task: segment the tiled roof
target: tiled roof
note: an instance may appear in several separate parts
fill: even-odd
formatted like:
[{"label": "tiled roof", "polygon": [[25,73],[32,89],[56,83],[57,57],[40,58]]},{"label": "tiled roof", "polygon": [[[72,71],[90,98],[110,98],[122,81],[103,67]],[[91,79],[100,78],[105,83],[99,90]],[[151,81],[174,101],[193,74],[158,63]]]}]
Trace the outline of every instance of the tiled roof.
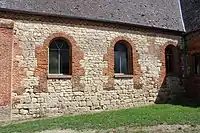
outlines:
[{"label": "tiled roof", "polygon": [[193,31],[199,29],[200,29],[200,0],[181,0],[182,5],[182,9],[183,15],[185,26],[187,32]]},{"label": "tiled roof", "polygon": [[0,9],[5,10],[26,11],[31,13],[41,13],[57,15],[62,15],[72,17],[88,19],[102,21],[117,22],[144,26],[160,28],[178,31],[184,31],[184,27],[182,21],[178,0],[0,0]]}]

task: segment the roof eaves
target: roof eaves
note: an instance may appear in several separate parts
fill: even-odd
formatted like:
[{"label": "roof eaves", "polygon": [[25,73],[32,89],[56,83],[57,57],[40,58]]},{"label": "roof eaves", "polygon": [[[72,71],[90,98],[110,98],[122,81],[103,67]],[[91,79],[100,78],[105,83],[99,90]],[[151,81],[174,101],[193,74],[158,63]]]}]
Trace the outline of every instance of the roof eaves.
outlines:
[{"label": "roof eaves", "polygon": [[141,25],[132,23],[128,23],[119,21],[112,20],[102,19],[98,19],[83,17],[70,16],[68,15],[55,14],[43,12],[33,12],[21,10],[17,10],[5,8],[1,8],[0,6],[0,11],[5,11],[17,13],[28,14],[32,15],[47,16],[54,17],[69,18],[74,19],[85,20],[98,22],[111,23],[118,24],[122,24],[131,26],[135,25],[134,26],[138,27],[142,28],[140,27],[151,29],[153,28],[154,29],[166,31],[166,32],[171,31],[178,33],[182,33],[181,34],[185,33],[184,29],[185,30],[184,28],[183,31],[179,30],[176,30],[164,28],[149,26]]}]

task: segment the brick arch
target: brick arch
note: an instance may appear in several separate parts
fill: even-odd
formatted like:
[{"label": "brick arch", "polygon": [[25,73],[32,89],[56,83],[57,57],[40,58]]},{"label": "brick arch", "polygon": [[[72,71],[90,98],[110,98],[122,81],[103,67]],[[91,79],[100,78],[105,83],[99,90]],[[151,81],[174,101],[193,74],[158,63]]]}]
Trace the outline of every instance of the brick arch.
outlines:
[{"label": "brick arch", "polygon": [[44,45],[43,46],[48,49],[48,48],[51,43],[52,42],[57,39],[62,39],[66,41],[70,46],[71,47],[75,45],[76,47],[76,42],[73,38],[73,37],[65,33],[61,32],[57,33],[54,33],[47,38],[44,42]]},{"label": "brick arch", "polygon": [[55,33],[53,34],[46,39],[44,43],[44,49],[45,47],[48,51],[49,46],[51,45],[53,41],[60,39],[65,40],[63,41],[67,42],[68,46],[69,46],[70,62],[71,60],[69,70],[69,74],[72,75],[72,48],[75,44],[76,47],[76,43],[75,41],[71,36],[64,33]]},{"label": "brick arch", "polygon": [[43,45],[40,45],[36,46],[36,53],[37,63],[37,67],[35,70],[35,74],[38,78],[39,76],[39,86],[38,86],[36,91],[39,92],[46,92],[47,90],[48,69],[48,48],[52,41],[53,41],[59,38],[60,40],[60,38],[66,41],[68,44],[70,48],[71,54],[70,52],[72,62],[71,63],[71,76],[67,77],[52,77],[55,78],[70,78],[72,82],[72,86],[75,91],[78,91],[83,89],[84,87],[84,85],[80,83],[80,76],[82,76],[84,75],[84,71],[83,67],[81,67],[80,61],[84,59],[84,54],[77,45],[75,40],[69,35],[65,33],[61,32],[57,33],[55,33],[51,35],[45,40]]},{"label": "brick arch", "polygon": [[[165,43],[164,46],[160,46],[160,60],[162,64],[161,68],[160,69],[160,76],[159,83],[160,85],[165,82],[166,72],[166,64],[165,53],[165,49],[169,46],[174,46],[176,49],[177,54],[176,57],[177,55],[176,59],[178,62],[176,63],[179,63],[178,67],[175,68],[175,75],[176,75],[180,76],[177,74],[180,74],[180,59],[179,59],[180,57],[178,49],[179,49],[178,46],[178,42],[173,42],[169,41]],[[176,65],[177,67],[177,64]]]},{"label": "brick arch", "polygon": [[132,75],[135,84],[139,84],[139,80],[141,75],[141,71],[140,66],[138,61],[139,55],[132,40],[127,37],[123,36],[120,36],[111,41],[110,48],[109,46],[107,52],[104,56],[104,61],[107,61],[108,63],[108,67],[104,69],[104,75],[107,76],[108,76],[108,81],[104,86],[105,89],[114,89],[114,56],[114,49],[115,45],[119,42],[123,42],[127,47],[130,50],[128,51],[130,56],[129,57],[129,61],[131,64],[129,65],[133,68],[130,68],[131,74],[128,76],[125,75],[125,77],[130,77]]}]

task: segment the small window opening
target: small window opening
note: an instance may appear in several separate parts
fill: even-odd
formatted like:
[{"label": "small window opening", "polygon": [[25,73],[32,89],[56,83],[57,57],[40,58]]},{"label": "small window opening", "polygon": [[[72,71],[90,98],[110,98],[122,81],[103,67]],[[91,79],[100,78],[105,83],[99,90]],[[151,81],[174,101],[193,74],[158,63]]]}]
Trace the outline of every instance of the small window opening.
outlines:
[{"label": "small window opening", "polygon": [[129,64],[128,55],[129,57],[128,52],[128,50],[126,46],[122,43],[117,43],[115,46],[114,50],[114,54],[115,68],[115,73],[124,74],[129,74],[130,72]]},{"label": "small window opening", "polygon": [[70,56],[70,50],[69,46],[67,42],[61,39],[57,39],[57,40],[52,41],[49,47],[49,74],[56,74],[69,75],[70,73],[70,61],[71,63]]},{"label": "small window opening", "polygon": [[165,50],[165,58],[166,68],[166,72],[167,74],[175,72],[174,71],[174,65],[173,67],[174,63],[173,65],[174,61],[173,54],[173,50],[174,46],[170,45],[171,46],[167,46],[167,48]]},{"label": "small window opening", "polygon": [[195,63],[194,62],[195,69],[194,67],[195,71],[194,70],[195,74],[200,74],[200,53],[194,55],[194,59]]}]

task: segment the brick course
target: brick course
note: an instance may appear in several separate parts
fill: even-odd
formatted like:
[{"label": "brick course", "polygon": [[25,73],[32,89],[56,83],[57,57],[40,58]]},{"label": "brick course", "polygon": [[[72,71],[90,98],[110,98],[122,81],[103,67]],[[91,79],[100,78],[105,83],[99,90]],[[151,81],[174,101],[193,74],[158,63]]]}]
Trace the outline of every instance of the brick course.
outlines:
[{"label": "brick course", "polygon": [[0,79],[1,84],[0,85],[0,112],[1,112],[0,116],[1,120],[3,120],[10,119],[10,115],[11,97],[11,89],[12,81],[11,83],[12,77],[12,73],[11,75],[12,67],[12,55],[13,31],[13,22],[10,20],[0,20],[0,65],[0,70],[1,74]]}]

